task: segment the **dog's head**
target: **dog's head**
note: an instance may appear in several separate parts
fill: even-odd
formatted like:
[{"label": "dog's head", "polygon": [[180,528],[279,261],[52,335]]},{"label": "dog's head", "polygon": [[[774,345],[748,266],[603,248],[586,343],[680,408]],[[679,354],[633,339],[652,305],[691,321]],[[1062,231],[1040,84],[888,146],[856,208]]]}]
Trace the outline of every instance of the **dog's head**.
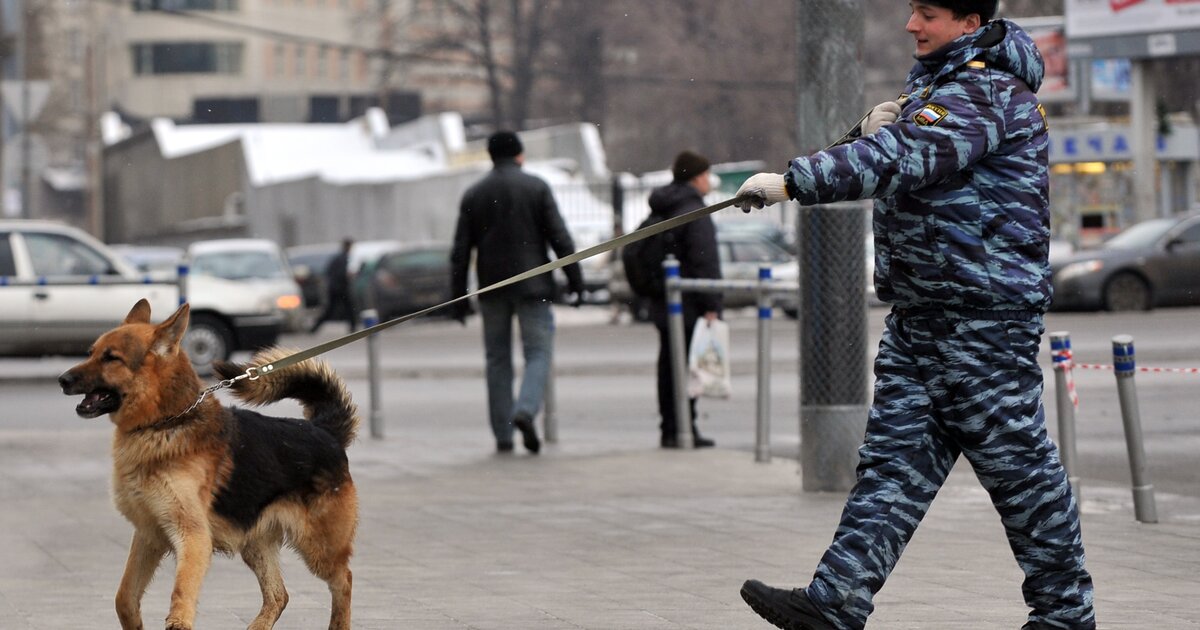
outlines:
[{"label": "dog's head", "polygon": [[198,381],[186,355],[179,345],[189,322],[189,306],[185,303],[167,320],[157,325],[150,323],[150,304],[143,298],[131,310],[121,325],[101,335],[90,349],[88,358],[61,375],[58,380],[65,395],[84,395],[75,412],[85,419],[122,411],[132,400],[158,407],[166,403],[163,383],[172,381],[172,376],[180,373],[191,374],[188,383]]}]

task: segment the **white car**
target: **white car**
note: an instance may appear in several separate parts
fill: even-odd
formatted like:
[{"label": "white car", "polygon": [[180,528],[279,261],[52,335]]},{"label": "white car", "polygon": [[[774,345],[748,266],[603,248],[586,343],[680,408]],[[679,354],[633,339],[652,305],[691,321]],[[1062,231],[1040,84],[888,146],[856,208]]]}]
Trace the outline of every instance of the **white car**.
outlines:
[{"label": "white car", "polygon": [[[118,325],[138,299],[148,298],[156,322],[166,318],[180,305],[179,283],[165,273],[143,274],[114,250],[79,229],[49,221],[0,220],[0,355],[82,354],[101,333]],[[182,344],[200,373],[207,374],[214,359],[226,359],[236,350],[250,350],[277,342],[281,321],[278,313],[250,314],[239,310],[239,295],[195,286],[191,295],[191,322]]]},{"label": "white car", "polygon": [[188,269],[186,288],[189,300],[194,302],[203,296],[218,296],[227,309],[244,318],[275,319],[281,322],[284,330],[297,331],[305,329],[306,319],[300,289],[280,247],[272,241],[265,239],[217,239],[193,242],[187,249],[185,259]]},{"label": "white car", "polygon": [[120,323],[139,299],[149,299],[155,317],[164,318],[178,308],[178,290],[174,283],[146,283],[133,267],[107,249],[105,245],[81,230],[49,221],[0,220],[0,354],[33,355],[83,352],[102,333]]}]

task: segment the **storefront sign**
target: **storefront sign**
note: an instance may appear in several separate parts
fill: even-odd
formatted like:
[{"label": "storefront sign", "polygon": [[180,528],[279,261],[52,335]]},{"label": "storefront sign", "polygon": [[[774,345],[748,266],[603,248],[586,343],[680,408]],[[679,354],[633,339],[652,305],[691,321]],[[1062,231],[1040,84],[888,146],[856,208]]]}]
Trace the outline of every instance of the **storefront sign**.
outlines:
[{"label": "storefront sign", "polygon": [[[1050,160],[1051,164],[1087,162],[1124,162],[1133,160],[1132,134],[1127,127],[1105,125],[1096,129],[1055,130],[1052,126],[1050,148]],[[1157,138],[1156,154],[1160,160],[1192,162],[1200,159],[1200,135],[1196,127],[1175,128],[1171,135]]]}]

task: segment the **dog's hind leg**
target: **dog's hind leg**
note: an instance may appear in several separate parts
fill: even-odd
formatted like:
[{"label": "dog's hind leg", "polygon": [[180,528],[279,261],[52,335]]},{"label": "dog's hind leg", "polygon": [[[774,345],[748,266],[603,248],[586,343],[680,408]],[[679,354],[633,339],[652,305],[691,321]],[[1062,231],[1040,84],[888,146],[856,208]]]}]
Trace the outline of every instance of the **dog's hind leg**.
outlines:
[{"label": "dog's hind leg", "polygon": [[312,573],[327,583],[332,598],[331,615],[329,630],[349,630],[351,618],[352,575],[349,565],[357,523],[357,498],[353,483],[347,480],[332,494],[316,499],[309,507],[309,518],[302,532],[297,532],[293,540],[296,548]]},{"label": "dog's hind leg", "polygon": [[148,535],[136,529],[131,543],[126,567],[116,595],[116,610],[122,630],[143,630],[141,615],[140,604],[146,589],[168,548],[165,541],[153,535]]},{"label": "dog's hind leg", "polygon": [[263,603],[259,615],[248,625],[248,630],[271,630],[287,605],[289,598],[283,580],[279,565],[279,556],[280,542],[277,538],[273,540],[256,540],[242,550],[241,554],[244,561],[256,575],[262,593]]}]

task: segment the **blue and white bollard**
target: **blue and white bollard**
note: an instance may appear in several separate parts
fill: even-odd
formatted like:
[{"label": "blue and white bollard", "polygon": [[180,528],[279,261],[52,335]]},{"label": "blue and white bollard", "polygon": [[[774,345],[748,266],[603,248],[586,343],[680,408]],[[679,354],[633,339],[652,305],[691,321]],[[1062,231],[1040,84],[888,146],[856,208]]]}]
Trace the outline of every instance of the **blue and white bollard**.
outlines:
[{"label": "blue and white bollard", "polygon": [[1050,338],[1056,389],[1056,406],[1059,429],[1058,433],[1060,457],[1078,506],[1082,504],[1080,481],[1078,475],[1076,452],[1076,431],[1075,402],[1072,392],[1072,364],[1071,342],[1069,332],[1062,331],[1050,333]]},{"label": "blue and white bollard", "polygon": [[668,328],[674,389],[677,436],[677,442],[680,449],[691,449],[694,445],[693,441],[692,424],[687,386],[688,373],[686,353],[682,297],[682,292],[677,282],[681,279],[679,261],[669,254],[663,264],[666,283],[666,299],[668,314]]},{"label": "blue and white bollard", "polygon": [[[382,414],[380,378],[378,339],[376,334],[366,336],[366,341],[368,357],[369,405],[369,414],[370,434],[373,439],[380,439],[384,437]],[[361,312],[361,320],[364,328],[371,328],[380,323],[377,311],[373,309],[367,309]]]},{"label": "blue and white bollard", "polygon": [[755,462],[764,463],[771,461],[769,428],[770,416],[770,330],[773,313],[773,303],[770,286],[772,278],[771,267],[761,266],[759,270],[757,303],[758,309],[757,339],[758,343],[756,433]]},{"label": "blue and white bollard", "polygon": [[189,275],[189,265],[180,263],[177,267],[177,279],[179,306],[187,302],[188,283]]},{"label": "blue and white bollard", "polygon": [[1132,336],[1120,335],[1112,338],[1114,367],[1131,471],[1132,489],[1136,519],[1144,523],[1157,523],[1156,505],[1153,486],[1150,482],[1146,470],[1146,462],[1135,381],[1136,367],[1136,358]]}]

